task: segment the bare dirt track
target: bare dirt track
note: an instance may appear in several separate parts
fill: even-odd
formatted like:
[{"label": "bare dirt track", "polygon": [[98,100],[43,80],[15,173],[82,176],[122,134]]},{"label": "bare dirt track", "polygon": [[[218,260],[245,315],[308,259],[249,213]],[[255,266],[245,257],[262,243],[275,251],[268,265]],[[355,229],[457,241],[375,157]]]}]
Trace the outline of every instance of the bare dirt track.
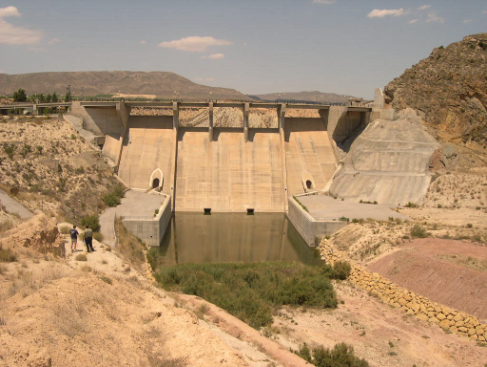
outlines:
[{"label": "bare dirt track", "polygon": [[392,308],[363,291],[344,282],[336,284],[338,298],[344,302],[335,310],[311,310],[304,312],[300,309],[285,308],[275,317],[273,327],[278,333],[272,336],[283,346],[294,349],[306,342],[310,347],[320,345],[331,348],[337,343],[344,342],[353,346],[357,356],[366,359],[372,367],[412,367],[448,367],[483,366],[487,361],[487,349],[464,337],[446,333],[439,328]]},{"label": "bare dirt track", "polygon": [[487,319],[487,272],[480,267],[476,268],[468,264],[481,264],[487,260],[487,249],[484,245],[480,245],[452,240],[436,239],[418,239],[400,246],[398,250],[376,260],[369,264],[368,270],[382,275],[402,286],[447,306],[472,314],[482,319]]}]

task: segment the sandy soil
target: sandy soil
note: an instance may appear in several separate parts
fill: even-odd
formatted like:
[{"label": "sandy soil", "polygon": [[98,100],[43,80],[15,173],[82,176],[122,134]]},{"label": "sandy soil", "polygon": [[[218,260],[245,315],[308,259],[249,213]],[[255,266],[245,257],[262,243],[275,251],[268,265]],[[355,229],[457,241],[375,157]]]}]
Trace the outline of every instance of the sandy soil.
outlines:
[{"label": "sandy soil", "polygon": [[487,319],[487,272],[474,269],[448,260],[444,255],[457,256],[465,256],[478,259],[482,261],[487,261],[487,246],[450,240],[434,239],[418,239],[410,243],[399,246],[398,250],[369,264],[368,270],[381,274],[396,283],[406,288],[452,308],[472,314],[482,319]]},{"label": "sandy soil", "polygon": [[[199,326],[199,319],[191,312],[182,308],[178,302],[154,286],[133,269],[110,248],[95,241],[94,245],[96,252],[86,254],[80,242],[77,252],[71,253],[68,239],[64,237],[67,260],[57,259],[48,254],[43,255],[32,250],[19,254],[19,261],[0,265],[0,366],[224,366],[247,366],[243,356],[232,349],[205,327]],[[36,216],[28,227],[41,228]],[[10,247],[19,253],[15,241],[9,240]],[[14,228],[9,234],[16,233]]]},{"label": "sandy soil", "polygon": [[336,343],[343,342],[353,345],[356,355],[367,360],[372,367],[387,366],[436,366],[441,367],[452,366],[482,366],[487,360],[487,348],[478,346],[466,338],[444,332],[438,327],[433,327],[413,317],[407,316],[398,310],[394,310],[362,291],[344,283],[336,286],[338,297],[345,303],[333,311],[304,311],[293,309],[284,309],[275,319],[274,328],[276,332],[273,336],[282,345],[295,349],[305,341],[309,346],[322,345],[332,348]]}]

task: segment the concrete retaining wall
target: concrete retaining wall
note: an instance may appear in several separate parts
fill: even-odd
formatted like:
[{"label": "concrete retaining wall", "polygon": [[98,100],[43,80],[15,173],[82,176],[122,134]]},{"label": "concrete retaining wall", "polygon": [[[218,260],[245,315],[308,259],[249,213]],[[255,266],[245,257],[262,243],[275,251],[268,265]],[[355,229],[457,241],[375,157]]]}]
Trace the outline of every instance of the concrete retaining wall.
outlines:
[{"label": "concrete retaining wall", "polygon": [[427,298],[401,287],[378,274],[369,272],[361,267],[352,263],[346,254],[337,250],[325,240],[320,247],[323,259],[328,263],[333,264],[337,261],[348,261],[351,265],[351,274],[349,279],[351,283],[367,291],[370,295],[378,298],[393,307],[401,310],[409,315],[414,316],[432,325],[437,325],[444,329],[454,333],[468,337],[475,341],[482,342],[487,341],[487,324],[481,323],[477,317],[450,308],[432,301]]},{"label": "concrete retaining wall", "polygon": [[322,221],[317,221],[299,205],[293,197],[289,197],[288,202],[289,210],[287,215],[289,219],[305,241],[310,247],[317,247],[323,236],[330,235],[347,225],[347,223],[339,221],[339,222],[330,221],[326,222]]},{"label": "concrete retaining wall", "polygon": [[148,245],[155,247],[159,246],[161,242],[172,216],[171,205],[170,206],[171,201],[169,196],[167,196],[163,204],[162,204],[156,217],[142,217],[144,216],[133,217],[127,216],[122,218],[122,222],[129,232],[140,239]]}]

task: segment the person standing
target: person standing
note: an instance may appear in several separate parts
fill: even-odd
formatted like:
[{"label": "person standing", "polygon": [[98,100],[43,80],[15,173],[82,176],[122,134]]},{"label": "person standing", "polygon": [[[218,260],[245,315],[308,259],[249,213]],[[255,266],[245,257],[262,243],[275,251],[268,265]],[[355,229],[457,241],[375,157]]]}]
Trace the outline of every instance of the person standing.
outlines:
[{"label": "person standing", "polygon": [[76,224],[75,226],[74,224],[72,229],[70,229],[71,247],[71,251],[73,252],[77,251],[77,241],[79,233],[76,228]]},{"label": "person standing", "polygon": [[95,251],[93,247],[92,242],[93,233],[91,229],[87,226],[84,232],[85,237],[85,241],[87,249],[87,252],[93,252]]}]

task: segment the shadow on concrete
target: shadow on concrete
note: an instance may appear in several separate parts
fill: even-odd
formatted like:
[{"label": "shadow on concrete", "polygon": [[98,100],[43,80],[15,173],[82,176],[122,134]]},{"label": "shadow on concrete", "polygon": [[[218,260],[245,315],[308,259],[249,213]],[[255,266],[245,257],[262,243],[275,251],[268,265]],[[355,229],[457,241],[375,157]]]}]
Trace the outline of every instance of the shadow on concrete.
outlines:
[{"label": "shadow on concrete", "polygon": [[342,116],[338,121],[332,137],[335,141],[338,147],[342,150],[347,153],[350,151],[351,146],[357,137],[363,132],[367,125],[366,121],[366,117],[364,112],[349,111]]},{"label": "shadow on concrete", "polygon": [[299,132],[326,131],[326,126],[323,120],[316,118],[286,118],[285,123],[285,134],[284,138],[286,142],[289,142],[290,137],[291,133],[295,132]]}]

